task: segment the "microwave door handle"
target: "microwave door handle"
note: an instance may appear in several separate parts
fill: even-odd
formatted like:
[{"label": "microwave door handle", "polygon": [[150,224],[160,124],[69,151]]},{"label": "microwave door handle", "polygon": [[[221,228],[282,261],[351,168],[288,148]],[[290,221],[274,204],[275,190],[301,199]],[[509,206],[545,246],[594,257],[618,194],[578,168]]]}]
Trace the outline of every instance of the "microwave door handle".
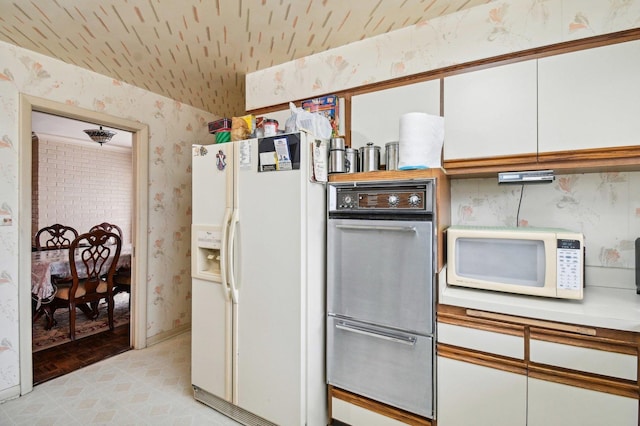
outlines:
[{"label": "microwave door handle", "polygon": [[416,337],[407,337],[391,333],[385,333],[361,327],[350,325],[343,322],[339,322],[339,323],[335,325],[336,328],[345,331],[360,334],[371,337],[377,338],[407,345],[414,346],[416,342]]},{"label": "microwave door handle", "polygon": [[416,227],[410,226],[384,226],[362,225],[336,225],[337,229],[358,230],[376,230],[381,231],[404,232],[411,232],[416,233]]}]

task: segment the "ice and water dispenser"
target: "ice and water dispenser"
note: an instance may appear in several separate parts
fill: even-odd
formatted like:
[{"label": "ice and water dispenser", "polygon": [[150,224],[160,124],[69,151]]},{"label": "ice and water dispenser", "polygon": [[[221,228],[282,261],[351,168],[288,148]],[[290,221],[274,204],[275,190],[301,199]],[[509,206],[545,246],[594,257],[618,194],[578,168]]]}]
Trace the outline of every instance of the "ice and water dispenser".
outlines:
[{"label": "ice and water dispenser", "polygon": [[221,282],[221,258],[222,236],[222,231],[220,227],[197,225],[192,225],[192,277],[212,281]]}]

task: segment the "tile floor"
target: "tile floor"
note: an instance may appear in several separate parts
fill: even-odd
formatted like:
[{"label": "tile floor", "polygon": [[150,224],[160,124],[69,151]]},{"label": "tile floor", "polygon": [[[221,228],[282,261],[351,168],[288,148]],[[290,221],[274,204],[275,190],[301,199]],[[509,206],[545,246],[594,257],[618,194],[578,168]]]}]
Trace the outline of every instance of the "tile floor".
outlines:
[{"label": "tile floor", "polygon": [[22,397],[0,404],[0,425],[196,425],[235,426],[240,424],[194,400],[191,385],[190,359],[191,333],[184,333],[175,337],[142,350],[132,350],[36,386],[32,392]]}]

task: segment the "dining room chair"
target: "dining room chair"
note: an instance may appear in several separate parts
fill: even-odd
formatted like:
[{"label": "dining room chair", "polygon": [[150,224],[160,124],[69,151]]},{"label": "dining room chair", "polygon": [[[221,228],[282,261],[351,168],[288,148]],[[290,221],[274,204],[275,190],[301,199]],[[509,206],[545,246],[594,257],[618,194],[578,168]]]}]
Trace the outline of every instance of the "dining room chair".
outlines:
[{"label": "dining room chair", "polygon": [[122,241],[120,236],[113,232],[108,232],[102,229],[97,229],[80,235],[69,246],[69,259],[72,281],[71,287],[65,288],[59,288],[51,304],[52,316],[58,308],[67,308],[69,317],[69,334],[71,341],[75,340],[76,308],[83,305],[92,304],[94,319],[98,316],[97,306],[101,299],[105,299],[107,303],[108,324],[110,331],[114,329],[113,313],[114,307],[113,288],[117,262],[121,253]]},{"label": "dining room chair", "polygon": [[[61,249],[68,248],[73,240],[79,235],[76,229],[70,226],[59,224],[57,223],[40,229],[35,233],[33,250],[37,251]],[[35,322],[44,315],[46,320],[46,328],[49,329],[55,324],[49,305],[52,299],[46,300],[40,300],[38,304],[37,296],[32,295],[34,305],[33,307],[34,311],[32,321]],[[54,289],[54,295],[58,288],[71,285],[71,278],[54,275],[51,278],[51,283]]]},{"label": "dining room chair", "polygon": [[69,246],[74,239],[78,237],[78,231],[72,227],[60,224],[52,224],[54,225],[44,227],[37,231],[34,240],[34,248],[36,251],[57,249],[70,247]]},{"label": "dining room chair", "polygon": [[[129,293],[129,307],[131,300],[131,267],[129,266],[117,268],[114,278],[114,295],[123,292]],[[90,230],[99,229],[103,229],[107,231],[119,233],[118,234],[122,240],[123,234],[121,228],[117,225],[106,222],[93,226]]]}]

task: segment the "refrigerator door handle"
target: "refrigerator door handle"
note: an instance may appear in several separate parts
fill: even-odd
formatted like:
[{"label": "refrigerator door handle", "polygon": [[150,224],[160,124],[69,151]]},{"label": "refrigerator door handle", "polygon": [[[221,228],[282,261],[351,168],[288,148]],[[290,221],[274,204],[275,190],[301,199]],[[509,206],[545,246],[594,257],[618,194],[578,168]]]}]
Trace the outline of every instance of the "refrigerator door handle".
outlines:
[{"label": "refrigerator door handle", "polygon": [[370,329],[363,327],[353,325],[340,321],[334,326],[338,329],[380,339],[386,340],[411,346],[415,345],[417,339],[414,336],[408,337],[391,333],[382,332],[375,330]]},{"label": "refrigerator door handle", "polygon": [[229,289],[233,303],[238,304],[238,292],[235,280],[235,261],[234,257],[235,241],[235,237],[238,221],[239,223],[239,217],[238,209],[234,209],[231,218],[229,235],[227,249],[228,271],[228,279]]},{"label": "refrigerator door handle", "polygon": [[230,296],[230,288],[227,275],[228,249],[228,245],[229,223],[231,218],[232,210],[231,208],[226,208],[223,223],[222,247],[221,249],[222,257],[222,261],[220,262],[221,280],[226,292],[227,301]]},{"label": "refrigerator door handle", "polygon": [[416,227],[412,226],[381,226],[359,225],[336,225],[336,228],[340,229],[357,230],[371,230],[386,231],[407,232],[411,232],[416,233]]}]

